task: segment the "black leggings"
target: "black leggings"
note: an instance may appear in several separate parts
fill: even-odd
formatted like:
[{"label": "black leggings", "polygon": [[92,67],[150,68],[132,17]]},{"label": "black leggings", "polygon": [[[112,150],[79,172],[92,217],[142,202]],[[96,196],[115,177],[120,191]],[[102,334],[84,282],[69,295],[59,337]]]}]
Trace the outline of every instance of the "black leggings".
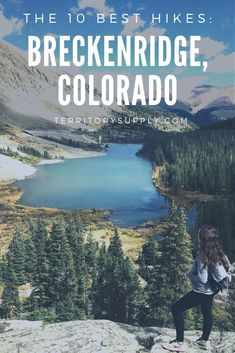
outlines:
[{"label": "black leggings", "polygon": [[184,313],[186,310],[201,305],[201,310],[203,317],[203,333],[201,338],[206,341],[208,340],[212,329],[213,320],[212,319],[212,306],[213,302],[214,294],[210,295],[203,294],[192,291],[184,296],[172,306],[172,313],[176,330],[176,335],[177,333],[176,339],[180,342],[184,342]]}]

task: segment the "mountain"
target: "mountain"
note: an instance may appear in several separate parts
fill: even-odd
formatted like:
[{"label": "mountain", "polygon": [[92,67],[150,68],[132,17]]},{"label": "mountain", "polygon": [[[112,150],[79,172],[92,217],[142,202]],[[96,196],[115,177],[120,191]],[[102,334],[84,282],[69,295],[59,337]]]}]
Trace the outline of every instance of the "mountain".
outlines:
[{"label": "mountain", "polygon": [[54,70],[43,66],[33,67],[29,67],[27,64],[26,54],[17,48],[1,40],[0,43],[0,58],[1,56],[0,71],[1,83],[0,96],[1,121],[24,129],[51,128],[59,128],[55,123],[54,117],[89,117],[93,116],[97,117],[101,117],[105,116],[110,117],[112,113],[111,109],[103,106],[86,106],[78,107],[73,104],[63,107],[58,102],[57,94],[59,73],[58,69]]},{"label": "mountain", "polygon": [[235,117],[235,86],[220,87],[209,85],[200,85],[202,86],[197,86],[191,90],[188,91],[184,89],[182,94],[179,90],[179,98],[175,105],[171,107],[168,106],[162,101],[159,108],[166,111],[171,111],[176,113],[181,116],[186,117],[195,124],[200,127],[209,125],[224,120]]},{"label": "mountain", "polygon": [[191,97],[189,99],[189,103],[192,108],[192,113],[197,113],[204,109],[208,109],[225,108],[225,107],[235,109],[235,92],[233,86],[223,87],[219,87],[208,85],[201,85],[203,86],[198,86],[193,89],[191,93]]},{"label": "mountain", "polygon": [[[153,327],[146,328],[116,323],[106,320],[72,321],[46,325],[39,321],[18,321],[0,321],[1,353],[79,353],[164,353],[167,351],[162,348],[162,344],[175,338],[175,333],[172,329]],[[209,353],[232,353],[235,345],[235,333],[231,332],[213,332],[211,336],[211,341],[212,349]],[[200,333],[195,331],[188,331],[186,334],[187,353],[198,353],[202,352],[192,344],[198,338]]]},{"label": "mountain", "polygon": [[208,125],[231,118],[235,117],[235,90],[234,86],[222,87],[218,87],[207,85],[202,86],[198,86],[192,91],[192,95],[189,100],[191,104],[193,116],[191,120],[195,123],[200,126],[204,126]]}]

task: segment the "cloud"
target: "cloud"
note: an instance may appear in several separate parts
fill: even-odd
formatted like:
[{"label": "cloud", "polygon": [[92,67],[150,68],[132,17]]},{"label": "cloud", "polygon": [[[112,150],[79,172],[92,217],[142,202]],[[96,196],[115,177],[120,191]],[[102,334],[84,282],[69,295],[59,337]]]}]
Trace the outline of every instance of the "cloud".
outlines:
[{"label": "cloud", "polygon": [[157,36],[162,35],[167,31],[165,30],[167,29],[163,28],[156,27],[152,25],[149,27],[144,29],[142,32],[136,33],[137,35],[141,35],[148,39],[149,42],[149,36],[154,36],[159,37]]},{"label": "cloud", "polygon": [[145,10],[145,6],[139,6],[141,7],[137,8],[137,11],[141,11]]},{"label": "cloud", "polygon": [[198,41],[198,45],[200,54],[204,55],[205,59],[208,59],[214,57],[219,54],[223,53],[226,48],[225,44],[222,42],[217,41],[212,39],[208,37],[203,37],[199,43]]},{"label": "cloud", "polygon": [[23,1],[21,0],[9,0],[10,2],[16,5],[22,5],[23,3]]},{"label": "cloud", "polygon": [[129,15],[131,16],[128,16],[129,21],[125,24],[121,33],[121,35],[130,35],[137,34],[134,32],[136,32],[145,26],[145,21],[140,18],[139,16],[137,17],[133,15]]},{"label": "cloud", "polygon": [[150,36],[154,36],[158,37],[159,35],[163,35],[166,31],[166,29],[157,27],[151,24],[150,25],[149,27],[146,27],[146,21],[142,20],[140,16],[137,16],[131,15],[128,17],[129,21],[124,25],[123,29],[120,34],[123,35],[140,35],[146,38],[149,43],[149,38]]},{"label": "cloud", "polygon": [[72,7],[71,7],[69,11],[74,15],[78,15],[77,14],[79,11],[78,7],[74,6]]},{"label": "cloud", "polygon": [[107,16],[111,13],[114,12],[114,8],[109,6],[106,4],[106,0],[78,0],[78,4],[77,7],[73,7],[69,10],[73,13],[76,13],[81,10],[90,9],[94,12],[101,13],[102,13],[106,16]]},{"label": "cloud", "polygon": [[51,36],[55,38],[56,39],[57,39],[61,36],[60,35],[55,33],[50,32],[45,35],[47,36]]},{"label": "cloud", "polygon": [[[55,33],[50,32],[45,35],[46,36],[50,36],[56,39],[57,39],[61,36],[59,34],[55,34]],[[42,41],[44,44],[44,37],[43,35]]]},{"label": "cloud", "polygon": [[22,33],[22,29],[24,25],[23,20],[20,19],[16,17],[12,17],[9,19],[5,17],[3,12],[4,10],[1,4],[0,5],[0,38],[3,38],[12,34],[16,34],[18,35]]},{"label": "cloud", "polygon": [[234,73],[235,65],[235,52],[233,52],[231,53],[226,55],[222,54],[218,55],[212,60],[208,62],[208,67],[207,72],[224,73]]}]

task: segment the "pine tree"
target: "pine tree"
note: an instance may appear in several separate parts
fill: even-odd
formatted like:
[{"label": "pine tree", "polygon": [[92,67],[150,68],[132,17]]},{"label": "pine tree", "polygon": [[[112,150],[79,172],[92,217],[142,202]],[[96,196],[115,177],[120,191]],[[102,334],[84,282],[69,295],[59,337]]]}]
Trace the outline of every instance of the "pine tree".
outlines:
[{"label": "pine tree", "polygon": [[107,314],[107,296],[105,292],[106,286],[106,275],[107,253],[105,245],[103,243],[98,252],[96,268],[96,271],[93,271],[91,291],[92,313],[95,317],[96,318],[105,318]]},{"label": "pine tree", "polygon": [[18,226],[17,226],[10,245],[9,250],[11,254],[12,268],[15,273],[16,277],[16,284],[19,285],[26,283],[25,262],[25,242],[24,235]]},{"label": "pine tree", "polygon": [[113,257],[117,259],[123,259],[123,253],[121,241],[118,232],[117,227],[115,227],[115,230],[114,235],[111,240],[110,243],[108,250],[108,253]]},{"label": "pine tree", "polygon": [[25,271],[27,280],[31,283],[33,283],[35,278],[37,275],[37,253],[34,241],[33,241],[36,230],[37,227],[35,222],[34,221],[30,219],[28,222],[27,232],[27,236],[25,240]]},{"label": "pine tree", "polygon": [[102,271],[102,270],[105,266],[106,262],[107,252],[106,248],[105,243],[102,243],[101,247],[99,249],[96,264],[97,262],[97,269],[98,271]]},{"label": "pine tree", "polygon": [[60,300],[56,303],[56,319],[61,322],[66,321],[70,321],[76,319],[77,319],[76,312],[76,308],[75,303],[73,298],[73,294],[72,296],[69,289],[66,293],[63,293],[63,295]]},{"label": "pine tree", "polygon": [[93,300],[94,306],[94,316],[97,318],[105,318],[113,321],[134,323],[137,322],[140,310],[141,296],[141,291],[138,277],[130,261],[124,258],[121,242],[117,230],[110,242],[110,244],[107,253],[104,246],[100,249],[97,261],[97,275],[93,284],[93,290],[94,296]]},{"label": "pine tree", "polygon": [[157,245],[156,240],[155,240],[151,237],[143,246],[142,254],[144,255],[145,262],[147,266],[156,266],[157,256]]},{"label": "pine tree", "polygon": [[44,307],[48,305],[48,288],[49,274],[48,251],[48,245],[49,243],[48,234],[45,222],[43,218],[40,218],[37,223],[36,229],[33,229],[32,239],[32,243],[27,245],[32,249],[33,253],[35,248],[36,254],[36,259],[33,259],[34,265],[37,265],[34,270],[32,266],[33,275],[31,278],[33,287],[34,287],[31,297],[34,307],[34,309],[39,309]]},{"label": "pine tree", "polygon": [[72,219],[66,228],[66,236],[68,240],[73,259],[73,264],[75,272],[76,279],[77,285],[77,290],[75,303],[76,309],[76,319],[85,319],[87,312],[88,300],[86,290],[88,277],[88,273],[86,264],[85,259],[84,242],[83,235],[83,227],[80,219]]},{"label": "pine tree", "polygon": [[2,256],[2,258],[0,262],[0,281],[2,282],[4,281],[5,273],[6,265],[6,261],[5,256]]},{"label": "pine tree", "polygon": [[71,320],[76,317],[75,306],[74,304],[77,296],[77,284],[73,259],[73,257],[66,234],[66,227],[63,219],[59,218],[52,226],[49,248],[49,280],[48,293],[50,305],[55,308],[58,320]]},{"label": "pine tree", "polygon": [[138,272],[141,277],[146,281],[148,282],[149,278],[149,271],[150,273],[148,266],[146,265],[145,256],[142,252],[139,256],[138,263],[139,263],[139,267]]},{"label": "pine tree", "polygon": [[123,305],[121,309],[123,312],[123,319],[119,314],[119,320],[128,323],[135,324],[139,322],[141,315],[141,311],[143,307],[144,303],[143,292],[141,288],[138,276],[130,260],[127,258],[122,262],[120,270],[121,294],[122,295]]},{"label": "pine tree", "polygon": [[18,292],[16,275],[15,272],[14,274],[12,257],[10,252],[8,252],[6,265],[4,282],[5,284],[2,296],[1,311],[1,317],[5,319],[11,319],[17,317],[17,316],[20,312],[20,304]]},{"label": "pine tree", "polygon": [[172,206],[171,213],[168,222],[168,226],[165,233],[165,239],[161,243],[159,264],[152,273],[148,288],[149,314],[148,320],[150,324],[155,324],[163,326],[171,325],[172,319],[171,321],[170,306],[190,289],[190,284],[187,276],[192,264],[192,245],[190,237],[187,231],[185,215],[183,211],[179,210]]},{"label": "pine tree", "polygon": [[139,256],[138,261],[139,267],[138,272],[141,277],[148,282],[149,280],[150,273],[152,268],[156,266],[158,258],[157,247],[156,241],[152,238],[150,238],[143,246],[142,251]]},{"label": "pine tree", "polygon": [[91,231],[88,234],[87,240],[84,249],[85,247],[85,261],[90,271],[91,272],[95,266],[97,249],[97,244],[93,239],[93,237]]}]

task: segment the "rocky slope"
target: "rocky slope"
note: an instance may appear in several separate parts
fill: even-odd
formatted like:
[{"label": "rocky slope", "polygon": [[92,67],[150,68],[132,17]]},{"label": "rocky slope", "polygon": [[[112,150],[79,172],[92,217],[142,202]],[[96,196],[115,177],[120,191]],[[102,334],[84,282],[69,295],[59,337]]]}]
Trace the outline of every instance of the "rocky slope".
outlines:
[{"label": "rocky slope", "polygon": [[[154,327],[147,328],[143,328],[111,322],[104,320],[90,320],[86,321],[78,321],[45,325],[39,321],[34,322],[26,321],[0,321],[0,329],[1,353],[99,353],[163,353],[167,351],[162,348],[162,342],[167,342],[174,337],[174,330]],[[217,333],[212,334],[211,338],[212,348],[211,353],[235,353],[235,333]],[[188,348],[186,353],[199,353],[200,351],[192,343],[197,339],[200,333],[194,331],[186,333],[186,339]]]},{"label": "rocky slope", "polygon": [[70,116],[74,117],[81,116],[94,116],[98,117],[111,115],[111,110],[104,107],[92,107],[86,106],[77,108],[73,103],[66,107],[61,106],[58,102],[57,93],[58,79],[59,75],[58,70],[54,70],[42,66],[34,67],[28,67],[26,53],[21,51],[17,48],[1,40],[0,43],[0,54],[1,58],[0,69],[1,82],[0,95],[1,120],[23,128],[35,128],[39,127],[52,128],[55,121],[53,117],[59,117]]}]

